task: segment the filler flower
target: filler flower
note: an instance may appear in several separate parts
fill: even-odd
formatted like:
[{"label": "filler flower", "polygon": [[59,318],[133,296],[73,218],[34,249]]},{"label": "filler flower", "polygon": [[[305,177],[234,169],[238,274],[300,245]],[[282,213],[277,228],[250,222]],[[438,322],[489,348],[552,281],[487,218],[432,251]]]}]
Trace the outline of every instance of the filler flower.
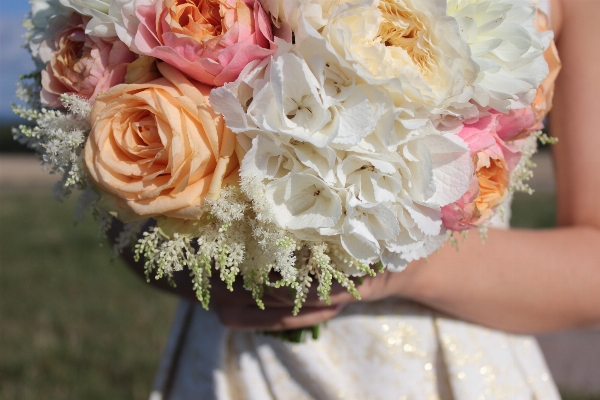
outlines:
[{"label": "filler flower", "polygon": [[53,25],[47,34],[47,39],[40,47],[41,60],[47,63],[46,68],[42,72],[42,88],[41,97],[42,103],[48,106],[62,106],[58,96],[62,94],[75,94],[94,102],[97,95],[124,81],[127,65],[135,60],[137,56],[119,41],[109,42],[97,37],[84,34],[84,28],[89,18],[74,13],[67,17],[59,17],[53,21]]},{"label": "filler flower", "polygon": [[140,53],[161,59],[174,66],[196,80],[211,85],[219,86],[235,80],[243,68],[251,61],[265,58],[273,53],[271,49],[273,37],[270,20],[258,0],[237,1],[233,0],[154,0],[148,5],[137,5],[149,2],[137,0],[135,4],[139,25],[136,29],[134,24],[128,25],[136,30],[133,44]]},{"label": "filler flower", "polygon": [[104,207],[115,214],[119,219],[126,221],[144,217],[161,216],[185,219],[197,219],[201,217],[201,209],[205,198],[218,198],[223,182],[228,179],[237,179],[238,160],[235,155],[235,136],[225,125],[223,118],[214,113],[206,97],[210,88],[202,84],[192,82],[174,68],[161,62],[157,67],[164,77],[144,84],[125,84],[117,86],[97,98],[91,114],[92,129],[85,148],[85,162],[92,180],[107,195],[103,199]]}]

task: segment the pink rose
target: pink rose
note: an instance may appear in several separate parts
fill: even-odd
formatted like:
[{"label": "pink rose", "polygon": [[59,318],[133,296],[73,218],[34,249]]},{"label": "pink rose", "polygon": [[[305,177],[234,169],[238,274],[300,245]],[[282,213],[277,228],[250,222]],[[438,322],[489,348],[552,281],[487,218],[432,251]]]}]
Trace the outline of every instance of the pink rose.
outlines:
[{"label": "pink rose", "polygon": [[513,140],[529,135],[531,131],[542,129],[543,125],[536,119],[536,114],[531,106],[525,108],[512,110],[507,114],[498,114],[499,117],[497,130],[496,130],[498,137],[504,141]]},{"label": "pink rose", "polygon": [[486,157],[484,152],[478,154],[484,157],[485,162],[477,162],[478,166],[470,188],[457,202],[442,207],[442,222],[445,228],[457,231],[467,230],[479,226],[488,221],[493,217],[495,209],[505,201],[509,182],[509,172],[503,160]]},{"label": "pink rose", "polygon": [[469,190],[457,201],[442,208],[442,224],[448,229],[458,231],[470,229],[478,226],[491,219],[495,210],[506,198],[509,181],[510,171],[516,166],[521,156],[519,151],[505,143],[498,133],[504,129],[503,133],[507,135],[514,131],[520,132],[520,127],[529,120],[525,116],[521,116],[523,121],[514,122],[515,127],[507,125],[511,119],[504,119],[505,125],[500,124],[505,115],[497,113],[491,113],[470,124],[466,124],[458,134],[468,145],[475,164],[475,173]]},{"label": "pink rose", "polygon": [[501,124],[510,120],[505,118],[503,114],[492,112],[491,114],[479,118],[476,122],[464,125],[458,136],[463,139],[467,143],[472,154],[484,153],[489,157],[495,159],[500,159],[506,162],[508,169],[511,170],[516,166],[521,156],[519,151],[506,143],[498,134],[499,131],[506,134],[503,130],[507,130],[506,126]]},{"label": "pink rose", "polygon": [[89,19],[73,12],[70,16],[56,19],[48,38],[43,45],[44,51],[39,53],[47,56],[43,61],[48,64],[42,72],[42,83],[41,100],[44,105],[56,107],[61,106],[60,95],[65,94],[75,94],[94,102],[97,95],[124,81],[128,64],[134,61],[137,56],[128,49],[126,45],[119,41],[110,42],[103,39],[85,34],[85,27]]},{"label": "pink rose", "polygon": [[180,0],[153,0],[151,5],[136,5],[136,14],[140,21],[134,40],[134,45],[140,53],[164,60],[198,81],[215,86],[234,81],[245,66],[252,61],[262,59],[272,54],[274,46],[270,20],[258,0],[206,0],[202,1]]},{"label": "pink rose", "polygon": [[459,200],[454,203],[442,207],[442,222],[445,228],[455,231],[462,231],[476,227],[481,218],[481,213],[478,208],[475,201],[479,195],[479,181],[476,175],[474,176],[469,189]]}]

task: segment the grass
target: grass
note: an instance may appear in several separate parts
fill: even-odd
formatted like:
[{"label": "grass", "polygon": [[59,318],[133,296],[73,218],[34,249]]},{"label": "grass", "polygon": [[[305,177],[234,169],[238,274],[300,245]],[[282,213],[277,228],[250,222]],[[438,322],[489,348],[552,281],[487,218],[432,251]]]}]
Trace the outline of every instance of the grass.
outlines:
[{"label": "grass", "polygon": [[555,213],[556,207],[556,202],[554,194],[541,192],[535,192],[531,195],[520,193],[516,193],[513,203],[511,222],[511,226],[518,228],[533,228],[537,229],[554,227],[556,223],[556,217]]},{"label": "grass", "polygon": [[120,260],[111,261],[109,248],[100,246],[95,224],[90,219],[75,229],[72,224],[73,201],[62,204],[53,201],[50,195],[1,194],[0,202],[0,400],[49,399],[144,399],[148,397],[154,373],[168,333],[176,300],[151,288],[130,273]]},{"label": "grass", "polygon": [[[46,399],[44,400],[147,399],[154,374],[168,333],[176,300],[151,288],[128,271],[119,259],[112,261],[107,246],[100,247],[96,227],[91,218],[75,229],[72,224],[73,200],[63,204],[53,201],[48,191],[41,194],[0,193],[0,400]],[[550,227],[555,223],[553,195],[537,193],[532,196],[517,195],[513,209],[513,222],[516,226],[533,228]],[[564,400],[599,400],[600,396],[563,393]]]},{"label": "grass", "polygon": [[33,151],[13,139],[12,128],[27,121],[21,121],[15,118],[14,121],[0,121],[0,153],[33,153]]}]

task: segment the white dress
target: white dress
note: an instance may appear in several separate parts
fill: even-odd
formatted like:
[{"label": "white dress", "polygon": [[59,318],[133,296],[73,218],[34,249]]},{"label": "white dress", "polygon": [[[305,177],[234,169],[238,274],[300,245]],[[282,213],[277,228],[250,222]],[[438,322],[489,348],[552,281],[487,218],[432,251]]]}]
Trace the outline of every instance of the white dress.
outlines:
[{"label": "white dress", "polygon": [[[288,343],[272,337],[227,329],[221,324],[214,312],[204,311],[200,305],[181,302],[167,347],[156,377],[151,400],[272,400],[336,399],[359,400],[556,400],[560,397],[535,339],[529,336],[508,334],[452,318],[413,302],[394,300],[351,304],[322,328],[318,339],[299,344]],[[537,4],[542,8],[546,6],[542,1]]]},{"label": "white dress", "polygon": [[203,310],[201,306],[183,301],[180,305],[171,336],[156,378],[151,400],[243,400],[302,400],[306,399],[407,400],[554,400],[560,399],[535,338],[493,330],[452,318],[413,302],[393,300],[351,304],[322,328],[318,339],[299,344],[288,343],[272,337],[228,329],[220,323],[215,313]]}]

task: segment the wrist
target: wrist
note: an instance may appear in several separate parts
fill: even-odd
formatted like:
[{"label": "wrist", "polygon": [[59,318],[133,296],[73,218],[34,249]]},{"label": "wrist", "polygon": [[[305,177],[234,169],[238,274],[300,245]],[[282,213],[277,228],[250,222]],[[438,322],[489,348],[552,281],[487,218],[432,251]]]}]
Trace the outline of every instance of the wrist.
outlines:
[{"label": "wrist", "polygon": [[427,303],[429,299],[433,297],[437,291],[435,288],[435,280],[427,273],[429,269],[428,261],[422,259],[411,262],[402,272],[391,272],[389,281],[389,291],[390,297],[406,299],[418,302]]}]

